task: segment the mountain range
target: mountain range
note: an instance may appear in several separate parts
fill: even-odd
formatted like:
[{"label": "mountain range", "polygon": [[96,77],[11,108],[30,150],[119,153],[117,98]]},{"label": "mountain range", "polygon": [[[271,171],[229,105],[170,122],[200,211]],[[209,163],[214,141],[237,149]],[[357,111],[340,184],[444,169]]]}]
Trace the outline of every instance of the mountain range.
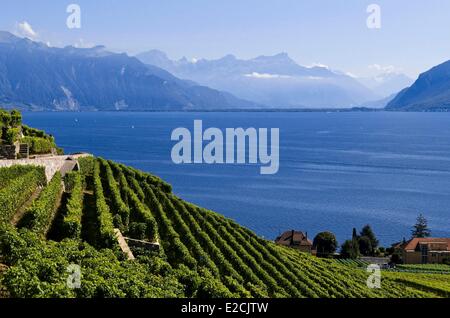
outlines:
[{"label": "mountain range", "polygon": [[286,53],[282,53],[272,56],[260,56],[253,59],[245,60],[239,59],[232,55],[228,55],[222,58],[214,60],[201,59],[197,60],[189,60],[185,58],[178,60],[170,60],[163,51],[153,50],[135,56],[146,64],[155,65],[168,71],[178,77],[190,80],[217,89],[230,92],[236,96],[273,108],[338,108],[358,106],[363,103],[381,99],[393,93],[384,94],[378,94],[365,86],[356,79],[342,72],[332,70],[325,66],[319,65],[308,67],[299,65]]},{"label": "mountain range", "polygon": [[27,110],[74,111],[117,111],[121,110],[136,111],[211,110],[323,108],[365,107],[404,111],[446,111],[450,109],[450,61],[441,64],[420,75],[414,83],[405,75],[389,71],[371,78],[358,78],[348,73],[331,69],[323,65],[307,66],[299,65],[285,53],[244,60],[231,55],[215,60],[200,59],[189,60],[185,58],[171,61],[163,51],[153,50],[134,56],[110,52],[103,46],[88,48],[78,48],[71,46],[58,48],[0,31],[0,107]]},{"label": "mountain range", "polygon": [[27,110],[69,110],[73,111],[92,110],[167,110],[256,108],[258,104],[237,98],[230,94],[199,85],[190,81],[180,80],[166,71],[156,66],[146,65],[134,57],[109,52],[102,46],[85,49],[72,47],[56,48],[24,38],[19,38],[8,32],[0,32],[0,104],[5,107],[12,106]]},{"label": "mountain range", "polygon": [[401,91],[386,107],[387,110],[412,111],[450,111],[450,61],[447,61],[421,74],[413,85]]}]

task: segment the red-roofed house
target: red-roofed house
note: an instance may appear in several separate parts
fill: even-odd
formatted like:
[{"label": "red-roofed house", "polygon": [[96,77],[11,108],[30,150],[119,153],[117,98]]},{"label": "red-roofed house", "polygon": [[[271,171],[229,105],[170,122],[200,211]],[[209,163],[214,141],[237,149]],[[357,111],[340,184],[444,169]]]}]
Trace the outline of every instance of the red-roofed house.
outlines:
[{"label": "red-roofed house", "polygon": [[313,250],[313,242],[308,239],[307,232],[305,235],[303,232],[292,230],[285,232],[275,240],[275,243],[281,245],[297,249],[303,252],[312,253],[310,254],[315,254],[315,250]]},{"label": "red-roofed house", "polygon": [[446,259],[450,259],[450,238],[414,238],[406,242],[399,244],[394,248],[398,249],[401,253],[402,259],[405,264],[438,264],[442,263]]}]

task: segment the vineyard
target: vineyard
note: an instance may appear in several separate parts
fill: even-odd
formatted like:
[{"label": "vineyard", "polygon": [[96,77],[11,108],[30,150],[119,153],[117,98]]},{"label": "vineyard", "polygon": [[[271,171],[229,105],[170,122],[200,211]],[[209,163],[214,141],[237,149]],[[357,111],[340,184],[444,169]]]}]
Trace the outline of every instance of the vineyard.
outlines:
[{"label": "vineyard", "polygon": [[[331,260],[321,259],[276,245],[257,236],[253,232],[218,214],[184,201],[172,193],[171,186],[159,178],[126,166],[99,158],[86,157],[79,159],[80,171],[71,172],[63,177],[57,172],[47,184],[43,169],[25,166],[0,169],[0,268],[0,290],[5,289],[9,297],[268,297],[448,297],[450,288],[450,275],[421,274],[417,276],[409,273],[383,272],[381,289],[369,289],[366,284],[369,274],[356,263],[351,266]],[[125,237],[143,242],[160,244],[159,250],[150,250],[140,247],[131,248],[136,260],[127,260],[119,247],[114,230],[118,228]],[[82,277],[80,288],[72,289],[67,286],[67,267],[72,264],[80,266]]]},{"label": "vineyard", "polygon": [[363,260],[357,259],[336,259],[336,262],[350,267],[359,268],[368,268],[366,267],[370,264],[369,263]]}]

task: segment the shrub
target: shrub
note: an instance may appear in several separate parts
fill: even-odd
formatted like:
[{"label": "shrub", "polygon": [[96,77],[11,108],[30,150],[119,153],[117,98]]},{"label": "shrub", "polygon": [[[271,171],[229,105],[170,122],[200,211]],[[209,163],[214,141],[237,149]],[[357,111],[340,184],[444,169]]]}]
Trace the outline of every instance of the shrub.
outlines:
[{"label": "shrub", "polygon": [[10,167],[0,168],[0,189],[4,188],[5,187],[14,180],[22,175],[31,171],[32,170],[36,169],[36,167],[35,166],[23,165],[16,165]]},{"label": "shrub", "polygon": [[[148,265],[137,262],[120,261],[111,249],[98,251],[89,245],[72,240],[65,240],[59,243],[41,240],[38,236],[28,231],[16,232],[11,226],[0,228],[0,254],[8,255],[6,262],[10,267],[4,274],[1,281],[2,286],[6,287],[12,298],[118,298],[165,298],[184,297],[183,288],[170,269],[162,275],[156,275],[150,271]],[[81,289],[70,289],[67,283],[68,274],[67,269],[72,263],[81,266],[82,280]],[[157,262],[163,262],[159,258]]]},{"label": "shrub", "polygon": [[54,148],[56,149],[57,156],[58,155],[64,155],[64,149],[59,147]]},{"label": "shrub", "polygon": [[64,177],[64,179],[65,191],[70,193],[73,189],[77,180],[76,180],[79,176],[81,181],[81,176],[79,172],[75,171],[69,171]]},{"label": "shrub", "polygon": [[81,221],[83,210],[83,184],[81,174],[77,172],[72,172],[65,176],[71,176],[65,180],[70,179],[71,187],[71,193],[66,206],[66,213],[63,219],[63,231],[65,236],[76,239],[80,237],[81,233]]},{"label": "shrub", "polygon": [[6,131],[6,135],[4,137],[6,143],[11,145],[15,143],[19,138],[20,134],[20,128],[10,128]]},{"label": "shrub", "polygon": [[91,156],[86,156],[88,157],[82,157],[78,159],[79,167],[80,165],[80,170],[83,176],[86,177],[87,175],[91,175],[93,174],[95,158]]},{"label": "shrub", "polygon": [[151,241],[156,241],[158,238],[158,225],[150,210],[142,203],[134,192],[129,189],[126,189],[131,210],[133,214],[133,219],[139,222],[146,223],[146,230],[147,234],[146,237]]},{"label": "shrub", "polygon": [[132,238],[140,240],[144,240],[146,237],[147,230],[147,226],[146,223],[142,223],[134,222],[130,224],[129,229],[129,236]]},{"label": "shrub", "polygon": [[21,125],[22,121],[22,116],[20,112],[16,110],[12,110],[10,113],[10,123],[11,127],[17,127]]},{"label": "shrub", "polygon": [[145,199],[145,195],[137,180],[132,176],[128,176],[127,181],[133,191],[138,197],[140,201],[143,201]]},{"label": "shrub", "polygon": [[106,187],[107,187],[106,191],[109,195],[112,208],[113,214],[120,216],[123,227],[127,228],[128,226],[130,215],[130,210],[128,206],[123,202],[119,188],[117,183],[114,177],[112,170],[107,161],[99,158],[99,162],[103,165],[106,176]]},{"label": "shrub", "polygon": [[99,232],[101,241],[100,244],[103,247],[110,247],[114,244],[115,238],[114,232],[114,228],[112,216],[110,212],[109,207],[106,202],[103,191],[102,183],[100,177],[100,169],[99,162],[95,161],[94,164],[93,178],[94,186],[94,196],[95,200],[97,217],[99,226]]},{"label": "shrub", "polygon": [[29,127],[30,126],[22,125],[22,129],[24,136],[29,137],[34,137],[43,138],[48,140],[54,142],[54,138],[51,136],[46,134],[44,131]]},{"label": "shrub", "polygon": [[113,217],[113,224],[115,228],[119,229],[122,233],[126,233],[127,231],[127,227],[125,227],[124,223],[120,215],[119,214],[115,214]]},{"label": "shrub", "polygon": [[54,142],[50,140],[44,138],[36,137],[26,137],[22,138],[21,142],[27,144],[29,147],[30,154],[47,154],[52,152],[52,151],[56,146]]},{"label": "shrub", "polygon": [[13,110],[10,112],[3,110],[0,109],[0,127],[4,127],[8,128],[12,127],[13,128],[20,126],[22,121],[22,117],[20,112],[16,110]]},{"label": "shrub", "polygon": [[9,127],[10,125],[10,119],[11,117],[9,112],[5,110],[1,109],[0,110],[0,127]]}]

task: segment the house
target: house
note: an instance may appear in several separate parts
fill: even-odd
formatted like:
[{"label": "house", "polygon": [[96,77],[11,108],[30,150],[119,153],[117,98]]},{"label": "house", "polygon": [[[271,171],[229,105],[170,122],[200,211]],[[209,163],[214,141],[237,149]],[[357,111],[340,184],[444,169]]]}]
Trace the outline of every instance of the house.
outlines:
[{"label": "house", "polygon": [[308,235],[300,231],[291,230],[285,232],[275,239],[275,243],[281,245],[297,249],[303,252],[306,252],[312,254],[316,254],[316,252],[313,248],[313,242],[308,239]]},{"label": "house", "polygon": [[440,264],[444,262],[444,260],[450,260],[450,238],[414,238],[408,241],[405,241],[394,246],[395,250],[398,251],[402,259],[404,264]]}]

